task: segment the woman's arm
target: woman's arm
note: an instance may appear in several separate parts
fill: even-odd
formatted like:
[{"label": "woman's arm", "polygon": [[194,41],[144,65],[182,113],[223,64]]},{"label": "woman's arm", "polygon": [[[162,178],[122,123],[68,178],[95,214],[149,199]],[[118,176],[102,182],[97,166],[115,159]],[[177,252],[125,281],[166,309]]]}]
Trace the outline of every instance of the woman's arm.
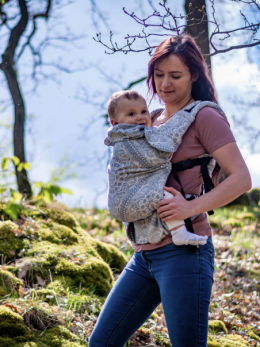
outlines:
[{"label": "woman's arm", "polygon": [[250,174],[242,156],[235,142],[231,142],[219,148],[212,153],[213,157],[224,171],[227,177],[223,182],[206,194],[192,201],[188,201],[184,199],[180,192],[179,192],[173,188],[166,187],[164,188],[176,197],[172,199],[163,200],[159,202],[157,211],[160,217],[164,221],[166,221],[174,219],[179,220],[185,219],[199,213],[209,211],[223,206],[230,202],[251,188],[251,179]]}]

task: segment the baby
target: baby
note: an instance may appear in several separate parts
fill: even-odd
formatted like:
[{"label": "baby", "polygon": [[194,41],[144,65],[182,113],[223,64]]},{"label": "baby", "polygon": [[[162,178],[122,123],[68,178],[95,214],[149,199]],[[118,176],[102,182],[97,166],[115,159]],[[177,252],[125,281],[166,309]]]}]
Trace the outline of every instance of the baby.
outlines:
[{"label": "baby", "polygon": [[[151,117],[145,100],[141,95],[134,91],[129,90],[114,93],[108,101],[108,113],[110,121],[113,127],[120,124],[137,125],[145,127],[151,127],[152,123]],[[171,233],[173,242],[177,245],[201,245],[206,244],[207,236],[199,236],[188,231],[185,226],[184,221],[176,220],[166,222],[166,224]],[[175,198],[172,194],[164,190],[164,199]],[[114,187],[111,187],[111,180],[109,183],[109,190],[112,191]],[[114,167],[110,167],[110,171],[113,171]],[[121,140],[124,141],[124,133]],[[135,140],[130,138],[130,142]],[[168,161],[170,161],[170,157],[168,157]],[[129,157],[130,159],[130,152]]]}]

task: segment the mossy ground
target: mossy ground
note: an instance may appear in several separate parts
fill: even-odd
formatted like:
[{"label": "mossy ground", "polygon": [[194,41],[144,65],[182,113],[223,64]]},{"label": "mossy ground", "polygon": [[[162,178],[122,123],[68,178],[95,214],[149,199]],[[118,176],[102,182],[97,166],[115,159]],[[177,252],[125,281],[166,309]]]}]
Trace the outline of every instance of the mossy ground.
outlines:
[{"label": "mossy ground", "polygon": [[[0,347],[19,347],[57,347],[61,346],[72,347],[78,347],[86,344],[85,337],[81,338],[68,329],[73,325],[72,320],[76,319],[74,315],[78,312],[85,315],[95,321],[103,302],[102,297],[106,297],[114,283],[114,272],[119,273],[127,263],[127,257],[114,246],[95,239],[85,230],[80,225],[73,214],[69,212],[61,204],[49,208],[45,206],[37,207],[28,205],[28,216],[23,216],[17,221],[10,221],[4,213],[4,206],[0,206],[0,212],[2,220],[0,224],[0,257],[3,265],[0,269],[0,303],[4,303],[0,308]],[[42,308],[49,310],[47,317],[57,313],[59,322],[57,327],[48,329],[42,334],[38,333],[41,321],[46,321]],[[36,329],[29,322],[36,317]]]},{"label": "mossy ground", "polygon": [[[112,287],[118,273],[122,270],[133,251],[121,224],[114,220],[107,211],[76,209],[69,211],[59,203],[50,207],[42,206],[38,208],[32,205],[29,209],[29,216],[23,218],[18,222],[11,222],[4,213],[0,225],[0,246],[3,253],[0,271],[0,347],[76,347],[87,346],[87,342],[107,294]],[[259,208],[255,206],[235,206],[216,211],[214,216],[210,217],[211,223],[219,235],[229,235],[232,252],[238,257],[244,257],[245,250],[250,257],[254,252],[258,254],[259,240],[254,238],[258,234],[257,227],[260,215]],[[233,319],[225,321],[226,317],[234,317],[232,313],[227,311],[219,320],[211,308],[212,320],[209,325],[208,347],[245,347],[259,342],[259,331],[245,325],[242,336],[237,326],[242,326],[239,320],[242,316],[239,311]],[[163,310],[160,305],[152,316],[136,334],[139,340],[131,339],[131,343],[141,342],[150,343],[150,332],[153,331],[155,346],[170,346],[167,329],[162,320]],[[46,323],[53,316],[57,317],[57,325],[46,330],[32,329],[37,327],[40,319]],[[235,270],[256,281],[260,270],[254,267]],[[34,326],[32,314],[31,329],[25,325],[25,312],[40,313]],[[228,249],[221,246],[221,253]],[[12,334],[8,331],[15,325]],[[0,216],[4,210],[0,208]],[[153,324],[155,330],[150,330]]]}]

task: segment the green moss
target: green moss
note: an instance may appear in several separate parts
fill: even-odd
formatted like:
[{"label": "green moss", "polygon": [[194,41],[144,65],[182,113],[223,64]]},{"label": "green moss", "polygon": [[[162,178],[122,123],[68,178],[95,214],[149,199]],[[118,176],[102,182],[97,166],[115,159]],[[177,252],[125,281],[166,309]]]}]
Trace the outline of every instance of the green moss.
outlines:
[{"label": "green moss", "polygon": [[90,289],[94,289],[96,294],[103,296],[107,295],[111,289],[113,284],[113,277],[112,272],[110,268],[105,262],[100,260],[93,257],[93,258],[88,259],[84,265],[79,266],[72,262],[66,259],[62,259],[55,268],[55,272],[53,276],[54,279],[59,280],[67,286],[71,288],[77,287],[81,286],[81,288]]},{"label": "green moss", "polygon": [[153,319],[159,318],[159,316],[156,312],[155,310],[150,316],[149,318],[155,320]]},{"label": "green moss", "polygon": [[[49,254],[48,256],[25,257],[18,261],[17,264],[18,268],[22,270],[22,269],[26,268],[26,274],[25,276],[28,283],[32,285],[36,283],[37,283],[37,276],[38,276],[45,280],[49,281],[50,279],[50,275],[49,270],[52,272],[59,260],[57,257],[57,255],[53,254],[54,255]],[[18,272],[20,271],[19,269]]]},{"label": "green moss", "polygon": [[[47,345],[45,344],[43,344],[39,341],[35,342],[28,342],[16,344],[15,345],[14,347],[47,347]],[[13,346],[5,345],[11,347]]]},{"label": "green moss", "polygon": [[121,252],[114,246],[110,244],[103,243],[93,239],[92,244],[97,251],[100,256],[108,263],[113,270],[117,272],[121,272],[126,265],[127,263],[127,259],[125,255]]},{"label": "green moss", "polygon": [[239,214],[238,217],[239,218],[244,220],[248,220],[252,222],[254,222],[256,218],[256,215],[255,217],[254,213],[247,212],[243,212]]},{"label": "green moss", "polygon": [[72,229],[79,227],[79,224],[75,218],[72,214],[66,211],[62,210],[58,210],[54,208],[43,208],[42,211],[51,219],[55,222],[62,225],[66,226]]},{"label": "green moss", "polygon": [[10,220],[10,216],[8,214],[7,215],[5,211],[6,207],[6,204],[4,204],[0,203],[0,216],[1,220]]},{"label": "green moss", "polygon": [[3,339],[0,338],[0,346],[3,347],[83,347],[81,346],[87,347],[86,343],[80,341],[80,340],[76,335],[72,333],[67,329],[58,325],[57,327],[49,329],[45,331],[43,336],[37,338],[33,341],[29,342],[18,343],[10,339],[5,338]]},{"label": "green moss", "polygon": [[37,300],[41,300],[49,303],[50,304],[56,304],[56,300],[55,295],[57,295],[57,294],[54,290],[48,289],[41,289],[37,290],[32,290],[31,292],[31,296],[37,299]]},{"label": "green moss", "polygon": [[250,329],[247,334],[250,338],[254,339],[260,342],[260,338],[259,336],[254,329]]},{"label": "green moss", "polygon": [[[20,270],[29,285],[37,284],[37,275],[45,280],[49,290],[53,289],[50,282],[58,281],[61,290],[67,287],[73,288],[78,287],[92,291],[99,295],[107,295],[113,284],[113,277],[111,269],[118,272],[122,271],[127,262],[125,255],[112,245],[97,241],[90,236],[86,231],[81,228],[73,215],[62,209],[48,208],[44,205],[39,208],[33,207],[29,209],[30,215],[35,217],[38,228],[34,235],[34,239],[30,241],[15,236],[11,229],[17,229],[17,225],[9,221],[1,222],[0,227],[0,248],[4,246],[6,251],[26,248],[23,254],[23,258],[16,261],[15,265],[8,269],[18,276]],[[50,293],[38,292],[41,299],[45,300],[46,295],[51,295]],[[17,244],[5,246],[8,239]],[[30,247],[24,245],[25,241]],[[48,215],[49,219],[44,218]]]},{"label": "green moss", "polygon": [[224,219],[222,215],[218,215],[214,214],[213,216],[209,216],[209,221],[212,228],[214,228],[221,229],[222,227],[222,223]]},{"label": "green moss", "polygon": [[242,228],[244,225],[245,224],[241,221],[235,218],[230,218],[228,219],[223,222],[223,226],[227,225],[231,225],[233,227],[238,227]]},{"label": "green moss", "polygon": [[[8,220],[9,221],[0,222],[0,254],[3,254],[4,258],[5,256],[7,261],[8,260],[15,258],[16,254],[25,247],[26,243],[26,242],[23,237],[24,236],[19,237],[18,238],[12,230],[14,230],[18,229],[18,226],[14,223]],[[16,253],[12,254],[8,251],[12,251]]]},{"label": "green moss", "polygon": [[214,339],[213,338],[211,335],[208,335],[207,346],[208,347],[222,347],[221,344]]},{"label": "green moss", "polygon": [[14,276],[13,274],[0,268],[0,297],[4,296],[11,293],[12,292],[16,291],[19,286],[19,285],[23,285],[23,281]]},{"label": "green moss", "polygon": [[[24,324],[24,320],[23,319],[19,314],[15,313],[9,308],[4,306],[0,306],[0,335],[2,339],[6,338],[10,338],[14,342],[25,342],[30,341],[34,339],[34,335],[28,327]],[[0,342],[1,347],[3,346]]]},{"label": "green moss", "polygon": [[52,243],[59,244],[68,245],[72,245],[79,242],[78,237],[76,233],[73,230],[66,226],[53,222],[50,222],[46,224],[41,224],[41,228],[38,231],[38,237],[39,237],[43,240],[48,241]]},{"label": "green moss", "polygon": [[248,347],[249,345],[249,343],[243,339],[240,335],[229,335],[223,336],[209,335],[208,338],[208,347]]},{"label": "green moss", "polygon": [[214,334],[218,333],[219,332],[224,332],[226,335],[227,333],[228,332],[224,322],[220,320],[212,320],[210,321],[209,322],[209,331]]},{"label": "green moss", "polygon": [[86,346],[86,344],[81,343],[80,339],[76,335],[72,333],[67,329],[63,327],[59,326],[58,325],[57,327],[47,330],[44,335],[40,340],[40,342],[50,347],[75,347]]},{"label": "green moss", "polygon": [[65,291],[64,287],[60,281],[59,280],[55,280],[51,282],[47,285],[46,289],[49,290],[55,291],[56,295],[60,295],[61,293],[65,293]]}]

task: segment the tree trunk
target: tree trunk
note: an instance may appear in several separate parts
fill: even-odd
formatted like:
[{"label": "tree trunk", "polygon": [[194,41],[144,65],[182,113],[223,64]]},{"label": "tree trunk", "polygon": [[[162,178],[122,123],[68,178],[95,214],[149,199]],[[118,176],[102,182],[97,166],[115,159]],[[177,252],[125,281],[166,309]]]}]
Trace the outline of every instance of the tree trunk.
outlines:
[{"label": "tree trunk", "polygon": [[[2,61],[0,65],[1,70],[4,72],[12,98],[14,107],[14,119],[15,117],[13,132],[13,137],[14,155],[18,157],[21,163],[26,162],[24,146],[24,127],[26,114],[25,111],[25,107],[19,84],[15,66],[14,57],[17,46],[18,48],[19,41],[27,25],[29,17],[26,0],[18,0],[21,16],[19,21],[15,27],[11,31],[8,43],[5,51],[2,57]],[[19,192],[30,197],[32,196],[32,191],[30,183],[29,183],[26,170],[18,171],[16,167],[16,175]]]},{"label": "tree trunk", "polygon": [[[12,97],[14,108],[15,118],[13,130],[13,137],[14,155],[18,157],[21,163],[26,162],[24,146],[24,135],[25,113],[25,107],[23,99],[17,78],[16,72],[14,68],[13,63],[8,56],[4,55],[2,56],[3,68],[2,68],[7,80],[9,89]],[[31,184],[29,183],[26,170],[23,170],[19,172],[16,167],[16,175],[17,179],[18,189],[20,193],[25,194],[30,198],[32,194]]]},{"label": "tree trunk", "polygon": [[[187,15],[190,11],[192,13],[187,20],[187,26],[185,32],[190,34],[195,40],[200,49],[202,54],[203,54],[211,75],[211,58],[205,55],[210,53],[209,38],[209,34],[207,18],[206,5],[206,0],[185,0],[185,11]],[[194,24],[199,22],[203,16],[203,12],[197,11],[200,9],[201,11],[204,5],[204,12],[206,12],[203,22],[199,24]]]}]

